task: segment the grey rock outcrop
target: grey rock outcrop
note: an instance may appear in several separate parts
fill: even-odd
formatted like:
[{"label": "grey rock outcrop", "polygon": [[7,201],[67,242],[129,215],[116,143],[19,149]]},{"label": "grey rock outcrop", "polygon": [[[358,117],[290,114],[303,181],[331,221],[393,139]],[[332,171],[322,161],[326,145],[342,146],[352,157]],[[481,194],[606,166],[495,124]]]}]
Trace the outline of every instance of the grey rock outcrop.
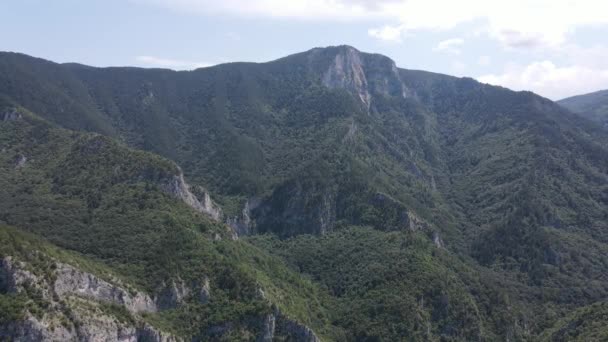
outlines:
[{"label": "grey rock outcrop", "polygon": [[438,232],[433,232],[433,242],[437,248],[442,248],[444,247],[444,243],[440,236]]},{"label": "grey rock outcrop", "polygon": [[262,331],[260,335],[256,340],[259,342],[272,342],[275,334],[276,324],[276,318],[275,314],[270,314],[266,316],[265,317],[263,323],[263,327]]},{"label": "grey rock outcrop", "polygon": [[273,232],[282,236],[292,236],[300,234],[324,234],[332,230],[335,225],[337,213],[336,202],[338,194],[334,187],[327,188],[322,184],[305,180],[292,180],[279,187],[252,212],[252,216],[255,220],[255,227],[256,233]]},{"label": "grey rock outcrop", "polygon": [[374,96],[388,96],[405,98],[411,96],[412,92],[405,86],[395,62],[389,58],[381,55],[362,53],[353,47],[347,46],[340,46],[335,48],[325,49],[314,49],[311,53],[311,62],[319,58],[319,54],[331,52],[335,54],[328,68],[324,70],[321,78],[322,84],[331,89],[345,89],[361,101],[369,110],[372,104],[372,100]]},{"label": "grey rock outcrop", "polygon": [[269,342],[278,340],[283,341],[312,342],[319,342],[321,341],[314,332],[308,327],[282,314],[279,310],[276,310],[272,313],[267,315],[262,318],[262,328],[260,333],[256,340],[259,342]]},{"label": "grey rock outcrop", "polygon": [[23,320],[0,325],[0,340],[29,342],[48,341],[88,341],[95,342],[100,341],[115,342],[175,342],[180,341],[175,336],[161,331],[145,323],[139,323],[121,322],[107,315],[102,314],[98,311],[94,312],[81,309],[76,309],[71,313],[72,325],[66,326],[57,323],[55,317],[48,314],[41,318],[37,318],[28,313]]},{"label": "grey rock outcrop", "polygon": [[0,340],[27,342],[50,341],[78,341],[77,333],[73,329],[69,329],[63,326],[54,327],[50,329],[50,322],[45,322],[44,320],[40,320],[28,313],[21,321],[10,322],[0,326]]},{"label": "grey rock outcrop", "polygon": [[12,108],[5,110],[1,116],[3,121],[12,121],[17,120],[22,118],[22,115],[20,114],[16,108]]},{"label": "grey rock outcrop", "polygon": [[17,156],[15,160],[15,168],[18,169],[24,167],[27,161],[27,157],[21,154]]},{"label": "grey rock outcrop", "polygon": [[211,296],[210,289],[210,283],[209,278],[205,276],[202,281],[198,293],[198,299],[200,303],[204,304],[208,303],[209,300]]},{"label": "grey rock outcrop", "polygon": [[56,279],[53,285],[54,292],[61,297],[63,297],[71,294],[89,298],[99,301],[108,302],[124,306],[129,311],[134,313],[145,312],[153,312],[157,311],[157,307],[154,301],[147,295],[140,292],[131,293],[123,288],[100,279],[92,274],[84,272],[66,264],[58,263],[55,271]]},{"label": "grey rock outcrop", "polygon": [[137,329],[137,337],[136,341],[141,342],[176,342],[180,340],[171,335],[156,329],[148,324],[144,324],[143,326]]},{"label": "grey rock outcrop", "polygon": [[181,169],[178,174],[167,180],[161,187],[167,193],[176,198],[181,200],[188,205],[198,211],[207,215],[216,221],[220,221],[223,215],[221,209],[212,200],[208,192],[201,187],[191,187],[185,180]]},{"label": "grey rock outcrop", "polygon": [[55,262],[54,280],[44,279],[29,271],[25,263],[14,260],[9,255],[0,261],[0,283],[6,292],[20,293],[28,286],[34,286],[38,288],[45,299],[52,300],[55,295],[61,298],[73,295],[98,301],[122,305],[129,311],[133,313],[158,311],[156,305],[149,296],[141,292],[126,290],[118,285],[112,284],[93,275],[63,263]]},{"label": "grey rock outcrop", "polygon": [[0,260],[0,291],[8,293],[20,293],[25,286],[29,286],[31,284],[38,284],[41,282],[38,277],[24,267],[22,263],[14,260],[9,255]]},{"label": "grey rock outcrop", "polygon": [[422,231],[430,229],[430,225],[428,223],[413,212],[411,211],[407,211],[406,215],[407,219],[407,226],[410,230],[415,231]]},{"label": "grey rock outcrop", "polygon": [[156,298],[156,302],[160,310],[172,309],[177,307],[184,303],[187,298],[191,293],[191,289],[185,285],[184,281],[180,279],[172,280],[167,284],[163,284]]},{"label": "grey rock outcrop", "polygon": [[363,62],[358,51],[350,47],[348,47],[336,55],[331,66],[326,71],[322,78],[323,84],[329,88],[338,88],[345,89],[351,92],[357,97],[369,108],[371,99],[371,95],[368,90],[368,83],[363,66]]},{"label": "grey rock outcrop", "polygon": [[296,321],[290,319],[280,314],[277,318],[275,334],[284,336],[288,336],[287,340],[290,340],[302,342],[319,342],[321,341],[312,330],[308,327]]},{"label": "grey rock outcrop", "polygon": [[240,215],[235,217],[231,217],[226,220],[226,224],[228,224],[238,236],[245,236],[250,235],[254,233],[255,227],[254,222],[252,218],[252,211],[256,209],[260,204],[260,200],[256,198],[251,198],[246,201]]},{"label": "grey rock outcrop", "polygon": [[[37,274],[30,265],[7,256],[0,260],[0,291],[11,293],[36,293],[42,296],[37,300],[47,303],[44,311],[36,316],[26,311],[22,320],[3,323],[0,327],[0,340],[5,339],[17,341],[128,341],[173,342],[179,340],[170,334],[163,332],[144,322],[139,318],[138,313],[156,311],[156,305],[148,295],[132,289],[128,290],[117,280],[113,283],[64,263],[54,262],[50,269],[52,274]],[[102,308],[102,303],[109,303],[122,306],[130,313],[130,319],[118,318],[106,313]]]}]

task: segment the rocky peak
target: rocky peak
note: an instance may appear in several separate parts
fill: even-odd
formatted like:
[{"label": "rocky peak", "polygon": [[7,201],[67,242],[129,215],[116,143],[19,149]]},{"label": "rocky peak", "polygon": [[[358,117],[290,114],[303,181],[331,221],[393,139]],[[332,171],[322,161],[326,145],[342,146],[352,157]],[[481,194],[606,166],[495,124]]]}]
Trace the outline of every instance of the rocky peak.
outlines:
[{"label": "rocky peak", "polygon": [[[321,70],[322,74],[321,81],[326,87],[334,89],[344,89],[349,91],[369,109],[372,101],[373,96],[407,97],[411,93],[402,82],[398,68],[393,60],[383,55],[364,53],[350,46],[333,47],[314,49],[310,52],[309,61],[315,65],[323,65]],[[317,62],[320,60],[329,60],[329,64]]]},{"label": "rocky peak", "polygon": [[332,63],[322,76],[322,81],[324,85],[330,88],[342,88],[348,90],[357,97],[369,108],[371,99],[371,95],[368,90],[368,84],[364,69],[364,64],[359,51],[351,47],[345,47],[340,49],[334,58]]}]

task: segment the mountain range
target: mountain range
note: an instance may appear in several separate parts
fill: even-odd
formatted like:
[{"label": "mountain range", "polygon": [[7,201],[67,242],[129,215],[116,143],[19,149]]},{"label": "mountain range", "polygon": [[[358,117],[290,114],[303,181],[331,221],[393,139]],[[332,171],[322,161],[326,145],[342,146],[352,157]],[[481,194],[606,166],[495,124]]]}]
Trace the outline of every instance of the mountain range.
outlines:
[{"label": "mountain range", "polygon": [[232,63],[189,71],[124,67],[98,68],[73,63],[59,64],[17,53],[0,53],[0,258],[0,337],[19,340],[384,341],[602,340],[607,338],[604,303],[608,295],[608,133],[602,126],[601,95],[561,100],[559,104],[529,92],[517,92],[464,78],[398,68],[389,57],[361,52],[349,45],[314,49],[266,63]]}]

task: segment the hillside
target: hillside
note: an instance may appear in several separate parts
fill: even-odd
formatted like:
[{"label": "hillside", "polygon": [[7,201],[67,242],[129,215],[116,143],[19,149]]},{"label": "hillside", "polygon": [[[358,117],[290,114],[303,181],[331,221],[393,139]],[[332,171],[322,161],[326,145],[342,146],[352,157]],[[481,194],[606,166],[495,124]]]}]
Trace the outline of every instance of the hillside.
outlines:
[{"label": "hillside", "polygon": [[[2,258],[1,299],[13,308],[15,317],[28,317],[23,325],[4,317],[0,336],[17,339],[35,338],[39,335],[54,339],[83,334],[112,339],[113,335],[136,328],[134,335],[145,333],[137,329],[142,323],[160,327],[177,339],[201,338],[226,339],[275,333],[264,326],[268,317],[285,322],[291,330],[308,329],[293,319],[308,323],[322,334],[327,327],[322,291],[284,266],[281,261],[246,243],[234,240],[229,227],[213,220],[207,213],[196,210],[177,189],[188,189],[189,185],[174,186],[176,180],[184,182],[175,163],[146,152],[137,151],[97,134],[79,133],[58,128],[25,110],[11,108],[12,118],[0,123],[1,221],[20,229],[3,227],[0,254]],[[84,295],[88,306],[94,306],[72,317],[70,311],[80,309],[80,304],[71,302],[73,294],[77,303]],[[91,322],[99,305],[109,310],[109,318]],[[61,322],[64,331],[43,328],[50,322]],[[45,238],[55,246],[19,231],[26,231]],[[124,323],[108,327],[104,320],[118,320]],[[57,274],[64,266],[68,268],[61,280]],[[60,279],[69,290],[58,290]],[[99,290],[99,286],[107,286],[109,295]],[[284,327],[282,333],[288,335],[294,332]],[[99,285],[105,279],[114,285]]]},{"label": "hillside", "polygon": [[[1,124],[3,177],[0,221],[101,262],[150,295],[172,281],[199,281],[205,275],[222,295],[216,306],[189,306],[159,314],[159,324],[187,336],[201,336],[230,321],[232,338],[248,340],[258,332],[247,317],[262,317],[275,309],[311,328],[322,340],[394,340],[398,338],[436,340],[533,340],[561,322],[572,310],[606,300],[608,293],[608,135],[600,126],[532,93],[512,91],[463,78],[398,68],[389,57],[361,52],[347,45],[311,50],[266,63],[232,63],[185,72],[132,68],[95,68],[77,64],[59,64],[14,53],[0,53],[0,96],[5,120]],[[260,284],[268,300],[256,298]]]},{"label": "hillside", "polygon": [[608,128],[608,89],[587,94],[575,96],[564,99],[558,101],[559,104],[572,111],[601,124],[604,128]]}]

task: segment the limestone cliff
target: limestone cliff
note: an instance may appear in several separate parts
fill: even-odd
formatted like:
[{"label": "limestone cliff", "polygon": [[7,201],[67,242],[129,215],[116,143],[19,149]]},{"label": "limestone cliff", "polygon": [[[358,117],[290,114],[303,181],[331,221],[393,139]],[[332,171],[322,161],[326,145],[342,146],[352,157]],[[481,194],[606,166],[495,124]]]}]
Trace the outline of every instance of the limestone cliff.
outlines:
[{"label": "limestone cliff", "polygon": [[[21,320],[0,323],[0,339],[19,341],[141,341],[167,342],[178,341],[174,336],[159,330],[144,321],[139,314],[145,312],[156,312],[157,306],[150,296],[134,289],[116,279],[104,280],[94,275],[64,263],[46,260],[46,270],[41,270],[39,265],[33,265],[16,259],[10,256],[5,256],[0,263],[0,292],[8,294],[18,294],[26,296],[33,303],[28,305]],[[112,310],[124,310],[124,313],[117,316]],[[38,259],[43,260],[47,257],[40,254]]]},{"label": "limestone cliff", "polygon": [[186,183],[183,173],[180,170],[178,174],[168,179],[162,186],[163,190],[173,196],[182,201],[194,209],[202,213],[206,214],[213,219],[217,221],[221,220],[223,216],[221,208],[213,202],[208,192],[203,187],[193,187]]},{"label": "limestone cliff", "polygon": [[331,63],[322,72],[322,84],[329,88],[345,89],[351,93],[365,105],[367,109],[371,109],[374,96],[389,96],[405,98],[410,96],[412,92],[407,88],[402,80],[398,69],[394,61],[382,55],[363,53],[352,47],[346,45],[327,49],[313,49],[310,54],[310,60],[314,61],[320,58],[322,54],[330,54]]}]

